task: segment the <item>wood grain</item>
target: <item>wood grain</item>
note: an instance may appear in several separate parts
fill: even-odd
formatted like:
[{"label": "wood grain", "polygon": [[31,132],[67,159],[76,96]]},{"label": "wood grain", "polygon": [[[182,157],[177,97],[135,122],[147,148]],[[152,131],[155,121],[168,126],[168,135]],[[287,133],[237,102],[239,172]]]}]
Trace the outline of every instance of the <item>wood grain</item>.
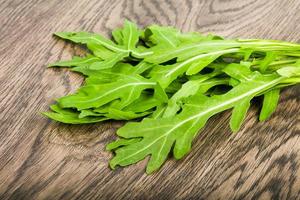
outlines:
[{"label": "wood grain", "polygon": [[0,166],[0,199],[300,199],[300,87],[296,86],[283,91],[278,110],[267,123],[259,123],[257,119],[258,103],[253,106],[240,132],[231,135],[228,124],[230,113],[226,112],[211,119],[194,143],[192,152],[179,162],[170,158],[160,171],[151,175],[144,174],[145,160],[132,166],[111,171],[108,167],[108,162],[112,155],[104,150],[105,145],[115,138],[115,132],[118,127],[122,126],[122,122],[110,122],[80,126],[59,124],[41,116],[38,112],[47,110],[54,98],[73,92],[80,85],[82,78],[78,75],[65,70],[46,69],[46,64],[57,60],[70,58],[73,54],[83,52],[80,48],[56,39],[51,36],[53,32],[70,30],[75,31],[82,30],[98,32],[107,35],[112,29],[121,25],[125,18],[135,21],[142,27],[153,23],[175,26],[185,31],[199,31],[205,33],[211,32],[229,37],[282,39],[283,40],[300,42],[300,0],[294,0],[186,0],[182,1],[170,0],[50,0],[0,0]]}]

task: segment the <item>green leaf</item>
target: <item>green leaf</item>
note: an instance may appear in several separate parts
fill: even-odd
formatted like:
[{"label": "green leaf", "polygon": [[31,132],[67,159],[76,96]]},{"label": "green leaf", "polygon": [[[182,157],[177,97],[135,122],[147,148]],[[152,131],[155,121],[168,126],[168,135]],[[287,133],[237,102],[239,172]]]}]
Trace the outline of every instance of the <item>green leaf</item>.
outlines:
[{"label": "green leaf", "polygon": [[168,101],[168,97],[164,90],[163,89],[160,85],[161,84],[157,83],[154,89],[154,98],[158,100],[162,103],[166,103]]},{"label": "green leaf", "polygon": [[146,28],[145,35],[144,34],[145,39],[148,43],[151,42],[153,46],[153,44],[158,45],[163,48],[172,47],[176,47],[180,42],[178,36],[179,36],[179,32],[178,30],[171,27],[162,27],[157,25],[153,25]]},{"label": "green leaf", "polygon": [[237,49],[234,47],[238,47],[241,45],[237,42],[232,40],[213,40],[211,41],[203,41],[196,44],[195,43],[191,43],[183,44],[171,51],[170,50],[166,48],[158,49],[155,51],[150,55],[145,58],[145,60],[151,63],[155,63],[158,64],[166,62],[175,58],[177,58],[177,61],[184,61],[190,58],[196,57],[200,55],[204,54],[212,53],[213,56],[219,53],[213,53],[214,52],[222,52],[223,50],[230,49]]},{"label": "green leaf", "polygon": [[182,33],[178,30],[172,27],[168,27],[155,25],[152,25],[147,27],[145,31],[143,36],[143,40],[151,47],[151,50],[155,50],[160,48],[164,49],[177,47],[178,45],[190,43],[196,43],[202,41],[218,40],[222,39],[221,37],[213,35],[203,35],[199,33],[195,32],[186,33]]},{"label": "green leaf", "polygon": [[120,52],[121,53],[117,53],[112,56],[101,62],[96,62],[92,64],[91,64],[89,68],[93,70],[100,70],[104,69],[111,68],[118,62],[122,60],[124,58],[128,56],[128,53]]},{"label": "green leaf", "polygon": [[279,100],[280,94],[280,89],[274,89],[264,94],[264,96],[262,108],[259,116],[259,120],[262,121],[263,121],[269,118],[275,111]]},{"label": "green leaf", "polygon": [[79,110],[91,108],[95,107],[99,107],[107,103],[116,99],[121,99],[121,103],[123,107],[127,106],[139,97],[142,91],[148,88],[152,88],[157,84],[144,78],[140,76],[136,75],[137,76],[128,76],[115,82],[107,83],[102,84],[88,85],[81,87],[77,93],[67,96],[63,97],[58,100],[59,105],[64,108],[76,108]]},{"label": "green leaf", "polygon": [[82,67],[88,67],[93,64],[96,63],[102,62],[102,59],[99,58],[91,55],[87,55],[86,57],[81,57],[75,56],[71,59],[73,60],[65,61],[61,61],[53,63],[48,65],[48,67],[75,67],[73,66]]},{"label": "green leaf", "polygon": [[154,49],[153,53],[146,56],[145,60],[149,62],[158,64],[163,63],[176,58],[178,62],[188,60],[186,59],[192,58],[199,55],[204,54],[231,49],[239,49],[240,52],[244,52],[246,58],[247,58],[250,50],[255,51],[267,52],[282,51],[291,51],[300,50],[300,45],[298,44],[279,42],[277,41],[263,40],[205,40],[195,43],[183,43],[171,51],[167,48]]},{"label": "green leaf", "polygon": [[116,165],[125,166],[136,162],[143,159],[148,155],[152,155],[147,166],[147,173],[151,173],[159,168],[167,158],[172,146],[175,144],[173,152],[176,159],[180,159],[190,151],[192,141],[199,129],[203,127],[208,119],[212,116],[218,113],[231,108],[244,101],[252,98],[258,94],[267,90],[280,83],[284,78],[277,75],[269,75],[265,76],[254,73],[247,79],[252,80],[244,83],[242,82],[227,93],[223,95],[218,95],[211,97],[207,97],[203,95],[196,95],[190,98],[189,99],[184,106],[182,112],[174,117],[169,118],[145,119],[139,123],[136,122],[128,123],[117,131],[118,135],[127,139],[142,137],[142,140],[133,144],[125,146],[116,150],[116,156],[111,160],[110,165],[113,169]]},{"label": "green leaf", "polygon": [[139,33],[140,35],[137,25],[127,20],[125,20],[124,27],[122,31],[123,40],[123,44],[126,48],[128,50],[133,50],[135,49],[139,39]]},{"label": "green leaf", "polygon": [[291,66],[287,67],[281,68],[277,70],[277,73],[284,77],[287,77],[300,76],[300,65],[299,67],[295,66]]},{"label": "green leaf", "polygon": [[267,69],[269,64],[276,59],[276,53],[274,52],[267,52],[265,57],[260,64],[260,68],[259,68],[261,72],[265,72]]},{"label": "green leaf", "polygon": [[[217,85],[228,84],[228,79],[226,78],[221,79],[219,78],[213,79],[209,79],[210,78],[208,75],[207,77],[200,79],[196,80],[191,80],[182,85],[182,88],[175,93],[170,99],[168,103],[168,105],[164,113],[164,117],[168,117],[173,116],[180,110],[181,101],[185,98],[187,98],[196,94],[202,94],[206,93],[209,89]],[[206,78],[209,80],[204,79]]]},{"label": "green leaf", "polygon": [[146,111],[141,113],[135,113],[131,111],[125,111],[113,108],[108,108],[108,113],[104,114],[104,116],[111,119],[120,120],[129,120],[139,118],[150,114],[151,113],[150,111]]},{"label": "green leaf", "polygon": [[98,117],[89,117],[79,118],[79,113],[74,111],[70,109],[65,109],[61,108],[57,105],[52,105],[51,108],[54,112],[43,112],[42,114],[54,120],[65,123],[70,124],[82,124],[99,122],[103,121],[109,119],[107,118],[102,116]]},{"label": "green leaf", "polygon": [[146,171],[150,173],[158,169],[172,152],[175,158],[179,159],[186,155],[191,149],[192,141],[210,117],[226,110],[232,109],[230,124],[231,129],[235,132],[239,130],[244,120],[253,97],[264,95],[264,100],[259,120],[265,120],[275,111],[279,96],[279,90],[284,87],[300,83],[300,44],[271,40],[249,39],[227,39],[214,35],[205,35],[193,32],[183,33],[175,28],[155,25],[148,26],[141,30],[132,22],[125,20],[124,26],[112,31],[113,41],[97,34],[85,32],[58,32],[57,36],[70,41],[86,45],[88,49],[86,57],[75,57],[71,60],[57,62],[48,66],[69,67],[71,71],[82,73],[85,77],[84,83],[75,94],[68,95],[57,100],[57,104],[50,107],[52,111],[43,113],[50,118],[65,123],[71,123],[75,124],[90,123],[111,119],[116,120],[131,120],[135,118],[135,122],[129,122],[116,133],[121,137],[106,148],[115,151],[116,155],[110,162],[112,168],[131,164],[150,156]]},{"label": "green leaf", "polygon": [[190,66],[186,72],[187,75],[192,75],[196,74],[215,60],[221,55],[219,54],[215,54],[217,55],[212,55],[205,57],[202,59],[194,63]]},{"label": "green leaf", "polygon": [[199,55],[186,60],[187,61],[177,63],[172,65],[160,66],[158,66],[154,67],[150,74],[151,77],[159,82],[163,88],[165,88],[173,81],[179,76],[183,74],[190,68],[191,68],[192,75],[193,74],[200,72],[203,68],[207,66],[212,60],[207,61],[207,59],[212,59],[212,57],[215,59],[220,56],[224,54],[232,53],[238,51],[238,49],[229,49],[227,50],[223,50]]},{"label": "green leaf", "polygon": [[[134,67],[130,64],[126,63],[118,62],[113,67],[105,69],[93,69],[89,67],[75,67],[70,70],[74,71],[79,72],[87,76],[88,76],[87,82],[90,82],[94,84],[105,82],[106,78],[110,82],[112,82],[121,78],[127,77],[139,73],[135,73],[135,67]],[[92,82],[91,79],[95,79]]]},{"label": "green leaf", "polygon": [[160,105],[161,105],[161,101],[154,97],[150,95],[142,94],[137,100],[133,101],[130,105],[127,106],[122,110],[127,111],[132,111],[136,113],[148,111]]},{"label": "green leaf", "polygon": [[157,106],[156,110],[154,111],[150,117],[151,118],[155,119],[160,118],[163,116],[166,109],[166,105],[162,105],[164,104]]},{"label": "green leaf", "polygon": [[101,59],[105,60],[110,58],[117,53],[127,53],[128,55],[128,52],[122,52],[124,51],[116,52],[112,51],[103,46],[98,45],[100,44],[92,43],[87,43],[87,47],[93,54],[94,55],[97,57],[101,58]]},{"label": "green leaf", "polygon": [[225,85],[229,85],[229,79],[227,78],[213,78],[211,79],[210,79],[200,84],[198,91],[198,93],[205,94],[211,94],[207,91],[214,87],[216,86]]},{"label": "green leaf", "polygon": [[250,60],[249,59],[251,55],[252,55],[253,51],[252,49],[243,49],[242,51],[244,54],[244,61]]},{"label": "green leaf", "polygon": [[122,46],[123,44],[124,46],[123,37],[122,30],[121,28],[117,28],[113,30],[112,33],[113,38],[116,42],[117,43]]},{"label": "green leaf", "polygon": [[116,52],[129,52],[125,49],[117,45],[110,40],[105,38],[100,35],[94,33],[82,32],[58,32],[54,34],[61,38],[72,41],[72,42],[90,45],[92,44],[105,47],[110,50]]},{"label": "green leaf", "polygon": [[151,63],[150,63],[142,61],[137,65],[136,65],[133,73],[137,74],[141,74],[150,69],[154,67],[156,65]]},{"label": "green leaf", "polygon": [[92,110],[87,110],[89,109],[85,110],[81,110],[79,115],[78,118],[83,118],[93,116],[93,117],[96,116],[104,116],[104,114],[95,112]]},{"label": "green leaf", "polygon": [[230,122],[230,127],[233,132],[237,132],[240,128],[246,116],[248,110],[250,106],[250,100],[248,99],[244,99],[246,100],[242,101],[233,108],[232,114]]},{"label": "green leaf", "polygon": [[[227,66],[227,67],[223,69],[223,73],[224,72],[230,76],[230,77],[240,81],[241,82],[251,82],[254,77],[255,79],[255,75],[257,75],[260,73],[256,72],[251,72],[251,70],[245,65],[233,63],[228,65]],[[255,74],[253,75],[251,77],[251,74]]]}]

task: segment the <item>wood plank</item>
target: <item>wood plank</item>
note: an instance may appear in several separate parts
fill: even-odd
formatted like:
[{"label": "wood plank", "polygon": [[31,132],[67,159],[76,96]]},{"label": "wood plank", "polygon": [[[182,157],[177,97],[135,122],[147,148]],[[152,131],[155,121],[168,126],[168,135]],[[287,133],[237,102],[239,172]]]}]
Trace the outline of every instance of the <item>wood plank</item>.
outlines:
[{"label": "wood plank", "polygon": [[125,18],[135,21],[141,26],[152,24],[171,25],[186,31],[212,32],[227,37],[258,38],[279,39],[300,42],[300,0],[283,1],[279,0],[200,0],[119,0],[115,1],[95,0],[54,0],[50,1],[36,0],[7,0],[0,4],[0,130],[0,199],[176,199],[300,199],[300,87],[296,86],[283,91],[278,110],[267,122],[259,123],[257,119],[258,105],[253,106],[240,132],[231,135],[228,124],[230,113],[226,112],[211,119],[206,127],[195,141],[191,153],[179,162],[170,158],[160,171],[151,175],[144,174],[145,160],[132,166],[111,171],[108,167],[108,162],[112,155],[104,150],[105,145],[115,138],[115,130],[123,124],[118,122],[79,126],[58,124],[42,116],[38,113],[47,110],[54,98],[73,92],[81,83],[82,77],[66,70],[46,69],[46,64],[57,60],[70,58],[75,53],[83,53],[80,48],[52,37],[51,34],[56,31],[79,30],[93,31],[108,35],[111,29],[122,25]]}]

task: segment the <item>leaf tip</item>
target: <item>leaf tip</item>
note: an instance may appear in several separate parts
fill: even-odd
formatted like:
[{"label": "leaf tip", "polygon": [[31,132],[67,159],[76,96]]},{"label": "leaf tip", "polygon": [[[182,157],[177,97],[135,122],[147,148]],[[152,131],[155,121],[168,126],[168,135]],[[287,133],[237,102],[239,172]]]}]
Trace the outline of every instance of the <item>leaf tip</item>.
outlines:
[{"label": "leaf tip", "polygon": [[132,25],[136,26],[136,24],[132,21],[128,19],[125,19],[124,22],[124,24]]},{"label": "leaf tip", "polygon": [[263,115],[259,115],[259,120],[260,122],[265,121],[266,121],[268,117]]},{"label": "leaf tip", "polygon": [[184,146],[180,146],[180,147],[175,144],[175,146],[173,150],[173,154],[175,159],[178,160],[182,159],[186,154],[190,152],[191,148],[191,146],[190,145]]},{"label": "leaf tip", "polygon": [[72,32],[56,32],[52,35],[65,39],[66,39],[76,35],[78,33]]},{"label": "leaf tip", "polygon": [[56,63],[51,63],[46,66],[48,68],[56,67]]},{"label": "leaf tip", "polygon": [[230,123],[230,128],[233,133],[237,133],[239,131],[240,127],[237,127],[237,126]]},{"label": "leaf tip", "polygon": [[57,120],[55,117],[55,113],[51,112],[45,112],[47,111],[43,112],[40,112],[40,116],[41,115],[48,118],[53,120]]},{"label": "leaf tip", "polygon": [[50,112],[43,111],[38,113],[41,115],[46,116],[48,117],[48,113]]},{"label": "leaf tip", "polygon": [[117,164],[114,159],[114,158],[110,160],[109,162],[109,166],[112,170],[116,170],[115,169],[117,165]]},{"label": "leaf tip", "polygon": [[105,147],[105,150],[108,151],[112,151],[114,149],[112,145],[112,143],[108,143]]},{"label": "leaf tip", "polygon": [[149,175],[153,173],[153,172],[157,170],[157,169],[152,166],[148,165],[147,165],[146,169],[146,173]]}]

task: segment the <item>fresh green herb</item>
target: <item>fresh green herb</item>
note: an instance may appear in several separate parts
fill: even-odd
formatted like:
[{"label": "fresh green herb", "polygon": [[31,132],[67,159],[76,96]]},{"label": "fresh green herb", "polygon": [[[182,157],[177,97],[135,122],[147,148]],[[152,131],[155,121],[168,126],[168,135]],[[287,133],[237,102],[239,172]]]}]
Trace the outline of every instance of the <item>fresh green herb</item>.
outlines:
[{"label": "fresh green herb", "polygon": [[97,34],[85,32],[61,32],[54,34],[61,38],[85,45],[89,51],[85,57],[75,57],[69,61],[61,61],[49,65],[49,67],[66,67],[85,76],[85,83],[76,93],[57,99],[57,103],[50,107],[52,111],[43,113],[48,117],[60,122],[74,124],[94,123],[106,120],[130,120],[135,119],[136,122],[129,122],[117,131],[119,139],[107,145],[106,149],[114,152],[115,156],[110,162],[111,168],[130,165],[150,156],[146,172],[151,173],[160,168],[172,151],[175,159],[180,159],[190,151],[192,142],[209,118],[223,111],[233,109],[229,127],[236,133],[241,127],[250,105],[251,100],[259,95],[263,97],[262,107],[259,118],[260,121],[268,119],[276,109],[280,95],[281,88],[300,83],[300,44],[270,40],[246,39],[232,39],[228,40],[216,35],[204,35],[197,33],[182,33],[176,28],[153,25],[141,30],[133,23],[126,20],[123,28],[118,28],[112,31],[113,41]]}]

